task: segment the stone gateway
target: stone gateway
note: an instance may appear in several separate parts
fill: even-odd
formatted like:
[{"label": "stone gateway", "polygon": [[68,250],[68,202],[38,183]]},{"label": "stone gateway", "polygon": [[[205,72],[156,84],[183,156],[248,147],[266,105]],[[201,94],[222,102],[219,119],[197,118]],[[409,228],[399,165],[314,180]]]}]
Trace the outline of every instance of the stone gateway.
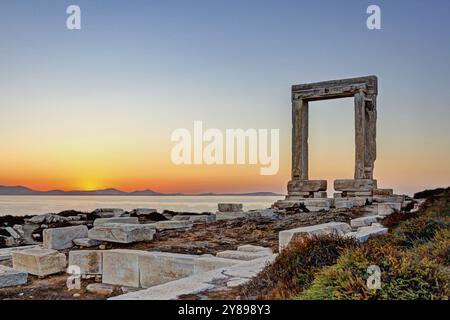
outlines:
[{"label": "stone gateway", "polygon": [[317,204],[305,199],[316,198],[322,199],[327,198],[327,180],[309,180],[308,167],[309,102],[314,101],[341,98],[354,97],[355,133],[355,166],[353,179],[339,179],[334,181],[334,189],[340,192],[336,197],[371,197],[377,186],[377,182],[373,177],[374,165],[376,158],[376,131],[378,82],[376,76],[362,77],[296,85],[292,85],[292,163],[291,180],[287,185],[288,194],[285,200],[279,201],[274,206],[282,207],[297,202],[302,202],[314,209],[321,209]]}]

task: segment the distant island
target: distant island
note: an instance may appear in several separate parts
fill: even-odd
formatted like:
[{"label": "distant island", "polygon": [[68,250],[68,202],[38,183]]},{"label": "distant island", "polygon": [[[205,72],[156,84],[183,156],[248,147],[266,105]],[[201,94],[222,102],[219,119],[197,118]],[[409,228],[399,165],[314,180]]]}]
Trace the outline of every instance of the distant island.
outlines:
[{"label": "distant island", "polygon": [[112,188],[105,189],[84,191],[82,190],[73,190],[69,191],[59,190],[55,190],[43,191],[35,190],[22,186],[0,186],[0,195],[4,196],[7,195],[15,195],[32,196],[36,195],[69,196],[283,196],[280,194],[269,192],[235,193],[237,194],[229,193],[205,193],[195,194],[173,193],[160,193],[149,189],[127,192]]}]

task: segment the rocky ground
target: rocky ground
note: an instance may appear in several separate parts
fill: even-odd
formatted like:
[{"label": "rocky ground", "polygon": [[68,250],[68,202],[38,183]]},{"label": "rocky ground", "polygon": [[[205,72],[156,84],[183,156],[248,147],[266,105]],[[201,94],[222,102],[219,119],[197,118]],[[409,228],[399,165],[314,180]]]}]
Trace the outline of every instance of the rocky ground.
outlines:
[{"label": "rocky ground", "polygon": [[[168,230],[159,233],[153,241],[128,244],[116,244],[104,242],[99,246],[89,249],[109,249],[122,248],[192,254],[215,254],[220,251],[227,250],[235,250],[238,245],[250,244],[272,248],[275,253],[278,249],[278,233],[283,230],[333,221],[349,222],[350,219],[367,214],[368,207],[350,209],[336,209],[324,212],[314,213],[304,212],[299,208],[294,208],[274,218],[265,218],[261,217],[226,220],[205,224],[195,224],[191,230],[185,231]],[[82,280],[82,289],[69,291],[66,285],[67,277],[65,273],[41,278],[29,275],[28,283],[23,286],[0,289],[0,299],[17,299],[21,300],[32,299],[104,299],[108,297],[128,292],[129,288],[119,288],[111,295],[103,295],[90,293],[86,289],[86,285],[101,280],[93,278]],[[73,211],[67,211],[56,215],[34,218],[38,223],[33,224],[25,223],[24,217],[1,217],[0,222],[4,225],[16,225],[14,229],[22,231],[25,244],[38,243],[43,229],[49,227],[61,227],[80,224],[92,225],[92,220],[98,217],[97,213],[81,213]],[[164,220],[166,216],[176,214],[172,212],[165,212],[164,216],[160,214],[140,218],[141,222],[146,223],[157,220]],[[238,293],[229,290],[222,293],[210,293],[210,298],[217,298],[238,297]],[[185,296],[187,299],[200,297]],[[2,263],[11,266],[10,261]],[[69,250],[84,249],[75,247]],[[69,249],[64,253],[68,254]]]}]

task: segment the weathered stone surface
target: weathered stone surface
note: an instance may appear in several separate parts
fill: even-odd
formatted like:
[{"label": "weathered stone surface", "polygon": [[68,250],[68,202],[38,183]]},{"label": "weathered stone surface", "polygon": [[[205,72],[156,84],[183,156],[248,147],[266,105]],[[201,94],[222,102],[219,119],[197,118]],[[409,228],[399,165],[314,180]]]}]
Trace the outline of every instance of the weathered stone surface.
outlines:
[{"label": "weathered stone surface", "polygon": [[288,184],[288,191],[290,195],[293,192],[311,192],[326,191],[327,187],[327,180],[291,180]]},{"label": "weathered stone surface", "polygon": [[218,206],[218,211],[221,212],[241,212],[243,209],[243,205],[240,203],[219,203]]},{"label": "weathered stone surface", "polygon": [[250,281],[249,280],[248,278],[233,278],[227,282],[227,287],[232,288],[240,286],[245,284]]},{"label": "weathered stone surface", "polygon": [[327,199],[306,199],[298,201],[299,203],[303,203],[308,210],[312,212],[314,212],[322,210],[329,210],[333,204],[334,203],[334,199],[330,199],[326,198]]},{"label": "weathered stone surface", "polygon": [[18,271],[6,266],[0,265],[0,288],[10,287],[15,286],[23,285],[27,283],[27,279],[28,275],[26,272]]},{"label": "weathered stone surface", "polygon": [[197,274],[206,272],[220,268],[227,267],[237,264],[242,262],[242,260],[230,259],[211,256],[201,256],[194,260],[194,274]]},{"label": "weathered stone surface", "polygon": [[135,250],[117,249],[103,252],[103,275],[102,282],[107,284],[128,286],[137,288],[140,287],[139,270],[139,257]]},{"label": "weathered stone surface", "polygon": [[371,237],[384,234],[387,233],[388,229],[383,227],[375,226],[366,226],[368,227],[363,227],[359,228],[356,232],[350,232],[345,235],[347,237],[354,238],[358,243],[362,243],[366,241]]},{"label": "weathered stone surface", "polygon": [[44,248],[51,249],[60,250],[70,248],[73,246],[73,240],[79,238],[86,238],[88,235],[88,227],[84,226],[75,226],[60,228],[53,228],[47,229],[43,231],[43,244]]},{"label": "weathered stone surface", "polygon": [[334,199],[338,198],[342,198],[342,192],[337,192],[333,193],[333,198],[336,198]]},{"label": "weathered stone surface", "polygon": [[107,300],[174,300],[183,295],[194,294],[212,289],[216,286],[208,282],[217,279],[228,278],[220,274],[220,268],[209,272],[195,275],[148,288],[149,289],[141,290],[110,298]]},{"label": "weathered stone surface", "polygon": [[98,250],[82,250],[78,251],[69,251],[69,266],[78,266],[80,269],[80,275],[98,275],[103,273],[103,266],[102,255],[104,251]]},{"label": "weathered stone surface", "polygon": [[336,209],[337,208],[345,208],[349,209],[354,207],[354,205],[352,201],[348,200],[345,198],[336,198],[334,204]]},{"label": "weathered stone surface", "polygon": [[139,219],[136,217],[113,217],[111,218],[98,218],[94,220],[94,227],[97,226],[103,225],[109,223],[116,223],[133,224],[137,224],[139,223]]},{"label": "weathered stone surface", "polygon": [[95,210],[92,212],[104,218],[111,217],[110,215],[118,217],[124,214],[124,210],[120,208],[99,208]]},{"label": "weathered stone surface", "polygon": [[194,272],[194,261],[199,257],[193,255],[161,252],[146,252],[142,253],[139,253],[139,265],[140,287],[147,288],[182,278],[192,275]]},{"label": "weathered stone surface", "polygon": [[318,192],[314,192],[313,196],[315,197],[313,198],[327,198],[327,192],[325,191],[316,191]]},{"label": "weathered stone surface", "polygon": [[378,214],[382,216],[390,215],[396,211],[400,211],[401,209],[401,203],[379,203],[378,206]]},{"label": "weathered stone surface", "polygon": [[373,190],[373,195],[376,196],[392,196],[393,194],[393,189],[379,189],[377,188]]},{"label": "weathered stone surface", "polygon": [[31,274],[39,276],[45,276],[61,272],[66,268],[66,256],[58,251],[50,249],[26,249],[28,250],[13,251],[12,254],[13,268],[18,271],[22,271]]},{"label": "weathered stone surface", "polygon": [[22,237],[11,227],[6,227],[5,230],[15,239],[19,239]]},{"label": "weathered stone surface", "polygon": [[16,239],[15,239],[11,236],[8,237],[0,235],[0,240],[2,240],[2,243],[7,247],[15,247],[17,244]]},{"label": "weathered stone surface", "polygon": [[242,263],[234,265],[230,267],[225,267],[221,274],[231,277],[236,278],[248,278],[249,280],[254,277],[266,267],[266,266],[274,261],[277,255],[273,254],[271,255],[267,255],[253,260],[247,261],[243,261]]},{"label": "weathered stone surface", "polygon": [[144,241],[150,241],[153,239],[155,232],[155,226],[152,224],[125,224],[110,223],[98,226],[97,226],[89,230],[88,234],[88,238],[103,241],[121,243],[130,243]]},{"label": "weathered stone surface", "polygon": [[297,228],[289,230],[281,231],[279,234],[279,248],[280,252],[294,237],[308,236],[321,235],[331,234],[342,235],[351,231],[351,227],[347,223],[339,222],[329,222],[329,223]]},{"label": "weathered stone surface", "polygon": [[368,203],[371,203],[371,199],[369,198],[357,197],[353,197],[355,198],[349,198],[349,200],[353,202],[354,207],[358,207],[365,206],[367,202]]},{"label": "weathered stone surface", "polygon": [[355,191],[354,194],[355,197],[362,197],[366,198],[368,197],[372,197],[373,193],[370,191]]},{"label": "weathered stone surface", "polygon": [[216,212],[216,219],[217,221],[224,220],[237,219],[242,218],[246,218],[247,216],[245,212],[241,211],[242,212]]},{"label": "weathered stone surface", "polygon": [[182,220],[169,220],[167,221],[161,221],[154,223],[156,230],[160,231],[174,229],[188,229],[192,228],[194,222]]},{"label": "weathered stone surface", "polygon": [[147,289],[134,292],[111,298],[111,300],[167,300],[176,299],[183,295],[195,294],[215,288],[216,284],[231,281],[238,279],[247,279],[248,281],[257,274],[268,264],[274,261],[276,255],[271,255],[250,261],[244,261],[238,264],[228,267],[220,268],[206,272],[202,272],[191,276],[152,287]]},{"label": "weathered stone surface", "polygon": [[252,253],[260,252],[264,252],[268,254],[272,254],[273,253],[271,249],[266,247],[258,246],[247,244],[248,245],[244,245],[238,246],[237,251],[248,252],[254,252]]},{"label": "weathered stone surface", "polygon": [[64,222],[68,220],[64,217],[54,214],[43,214],[45,215],[41,215],[35,216],[33,217],[28,220],[29,223],[38,224],[49,224],[53,223]]},{"label": "weathered stone surface", "polygon": [[366,216],[364,217],[356,218],[351,220],[350,223],[351,227],[353,228],[357,228],[365,226],[370,226],[374,223],[376,223],[384,217],[378,216]]},{"label": "weathered stone surface", "polygon": [[7,248],[0,249],[0,261],[10,260],[12,257],[12,252],[17,251],[31,249],[38,249],[42,248],[38,245],[31,245],[27,246],[23,246],[19,247]]},{"label": "weathered stone surface", "polygon": [[334,181],[334,190],[341,191],[346,191],[350,192],[355,191],[370,191],[376,188],[376,180],[370,179],[338,179]]},{"label": "weathered stone surface", "polygon": [[115,287],[112,285],[105,284],[101,283],[92,283],[88,285],[87,284],[86,290],[89,292],[96,294],[103,295],[107,296],[113,294]]},{"label": "weathered stone surface", "polygon": [[145,216],[149,215],[153,213],[157,213],[157,209],[142,208],[138,208],[131,211],[134,213],[138,216]]},{"label": "weathered stone surface", "polygon": [[239,251],[229,250],[225,250],[227,251],[222,251],[217,253],[216,256],[222,258],[231,259],[242,260],[247,261],[252,260],[271,254],[266,251],[253,252]]},{"label": "weathered stone surface", "polygon": [[97,246],[101,244],[101,241],[87,238],[80,238],[78,239],[74,239],[73,241],[74,245],[76,245],[82,247],[92,247]]}]

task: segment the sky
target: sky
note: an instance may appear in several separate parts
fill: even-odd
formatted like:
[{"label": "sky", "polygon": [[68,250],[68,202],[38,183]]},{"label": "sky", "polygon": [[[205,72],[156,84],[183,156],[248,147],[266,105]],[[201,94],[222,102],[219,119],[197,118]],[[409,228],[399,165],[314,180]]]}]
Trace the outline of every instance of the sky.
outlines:
[{"label": "sky", "polygon": [[[269,191],[285,193],[291,170],[291,85],[296,84],[369,75],[378,76],[377,158],[374,173],[379,187],[393,188],[396,193],[411,193],[427,188],[450,185],[450,48],[449,1],[364,1],[360,0],[336,1],[237,1],[193,0],[189,1],[61,0],[1,0],[0,8],[0,185],[22,185],[41,190],[118,188],[124,190],[151,189],[162,192],[236,192]],[[231,129],[235,128],[280,129],[280,168],[276,175],[260,176],[260,165],[175,165],[170,158],[172,148],[171,133],[178,128],[193,130],[194,120],[201,120],[205,128]],[[354,156],[353,99],[341,99],[310,103],[309,179],[327,179],[330,187],[335,178],[353,178]],[[76,3],[81,9],[81,30],[67,30],[66,7]],[[381,31],[366,28],[367,8],[371,3],[381,7]]]}]

